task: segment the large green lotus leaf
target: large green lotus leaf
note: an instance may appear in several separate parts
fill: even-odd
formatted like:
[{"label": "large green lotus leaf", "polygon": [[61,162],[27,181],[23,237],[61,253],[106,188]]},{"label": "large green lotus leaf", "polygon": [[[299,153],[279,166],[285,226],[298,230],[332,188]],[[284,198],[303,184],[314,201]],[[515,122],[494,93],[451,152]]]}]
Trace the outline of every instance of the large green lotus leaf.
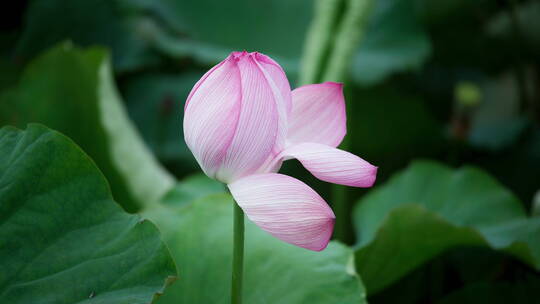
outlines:
[{"label": "large green lotus leaf", "polygon": [[374,7],[364,36],[360,42],[360,46],[353,60],[352,67],[352,76],[355,81],[363,85],[372,85],[377,83],[396,72],[418,69],[428,57],[431,51],[431,42],[415,11],[415,2],[408,0],[379,0],[374,2]]},{"label": "large green lotus leaf", "polygon": [[517,257],[536,268],[540,268],[540,239],[536,237],[540,231],[540,219],[527,217],[517,198],[486,173],[477,169],[466,167],[456,170],[431,162],[415,162],[409,168],[395,176],[385,185],[370,193],[357,204],[353,214],[358,238],[356,257],[357,268],[363,279],[370,294],[376,293],[424,262],[446,250],[458,246],[486,246],[504,251]]},{"label": "large green lotus leaf", "polygon": [[539,303],[540,297],[537,291],[540,283],[537,273],[518,260],[500,251],[495,251],[487,247],[457,247],[442,254],[427,262],[384,290],[368,298],[370,303],[400,303],[405,304],[428,303],[444,304],[457,303],[461,304],[478,303]]},{"label": "large green lotus leaf", "polygon": [[119,304],[150,303],[174,278],[176,272],[174,263],[155,226],[137,215],[128,215],[113,201],[107,182],[90,158],[67,137],[39,125],[30,125],[25,132],[6,126],[0,130],[0,227],[0,302],[16,304],[109,303]]},{"label": "large green lotus leaf", "polygon": [[[250,304],[267,303],[365,303],[365,293],[361,282],[354,269],[353,253],[350,249],[334,241],[323,252],[312,252],[280,241],[263,231],[246,219],[245,263],[244,286],[244,303]],[[177,205],[170,200],[162,206],[154,206],[144,214],[157,224],[171,250],[184,279],[176,283],[159,299],[158,303],[230,303],[230,284],[232,257],[232,198],[223,192],[219,194],[211,194],[187,203],[181,197]],[[195,180],[191,179],[188,183],[201,185],[205,183],[201,176]],[[208,181],[209,188],[214,182]]]},{"label": "large green lotus leaf", "polygon": [[66,43],[48,51],[29,64],[23,73],[18,86],[0,96],[0,124],[10,124],[23,127],[30,122],[39,122],[62,132],[70,137],[88,153],[109,180],[115,198],[127,210],[132,212],[151,202],[156,201],[172,187],[173,179],[158,163],[143,142],[127,115],[113,82],[108,54],[103,48],[77,49]]},{"label": "large green lotus leaf", "polygon": [[142,66],[153,65],[159,63],[159,57],[149,49],[147,41],[137,31],[137,20],[128,5],[124,5],[114,0],[49,0],[47,1],[30,1],[25,14],[23,30],[14,55],[19,60],[25,61],[31,59],[47,49],[64,40],[72,40],[78,45],[89,46],[98,44],[108,46],[112,51],[114,67],[119,71],[133,70]]},{"label": "large green lotus leaf", "polygon": [[196,200],[201,199],[209,195],[221,193],[225,190],[225,185],[215,180],[209,178],[203,174],[196,174],[186,178],[180,183],[177,184],[162,198],[161,203],[168,205],[177,207],[183,204],[188,204]]}]

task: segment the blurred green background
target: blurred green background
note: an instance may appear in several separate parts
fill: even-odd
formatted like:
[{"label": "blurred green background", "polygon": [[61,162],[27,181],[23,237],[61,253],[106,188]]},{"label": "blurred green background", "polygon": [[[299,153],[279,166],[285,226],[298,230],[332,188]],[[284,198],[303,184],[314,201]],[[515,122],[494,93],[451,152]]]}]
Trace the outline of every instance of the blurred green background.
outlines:
[{"label": "blurred green background", "polygon": [[[540,303],[540,276],[536,270],[540,265],[540,182],[540,2],[533,0],[373,0],[361,23],[352,26],[352,52],[340,81],[345,81],[348,125],[347,149],[380,167],[375,189],[346,189],[342,199],[336,199],[336,190],[310,176],[296,161],[289,161],[282,170],[311,184],[331,204],[341,203],[335,237],[355,250],[356,268],[368,292],[368,301],[379,303]],[[129,212],[140,211],[139,198],[158,199],[173,181],[201,171],[183,141],[182,124],[183,105],[189,91],[204,72],[235,50],[261,51],[282,64],[294,88],[309,68],[308,54],[316,44],[319,27],[327,16],[324,5],[336,3],[334,24],[327,28],[331,46],[342,32],[341,22],[354,7],[339,1],[281,0],[264,1],[160,0],[43,0],[17,1],[2,10],[0,34],[0,124],[24,127],[29,122],[40,122],[69,136],[89,154],[108,178],[115,198]],[[133,169],[142,180],[129,179],[130,168],[146,163],[148,148],[169,173],[149,168]],[[332,46],[322,54],[321,62],[330,62]],[[145,182],[155,175],[164,180],[157,186]],[[106,80],[109,60],[112,68],[112,80]],[[117,161],[128,153],[132,159]],[[146,145],[141,145],[137,130]]]}]

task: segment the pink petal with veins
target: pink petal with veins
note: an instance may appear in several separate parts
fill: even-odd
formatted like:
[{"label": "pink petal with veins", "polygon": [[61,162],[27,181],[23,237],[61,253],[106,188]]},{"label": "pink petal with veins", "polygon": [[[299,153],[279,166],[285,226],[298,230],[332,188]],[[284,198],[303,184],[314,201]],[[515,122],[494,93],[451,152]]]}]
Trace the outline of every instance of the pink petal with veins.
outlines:
[{"label": "pink petal with veins", "polygon": [[186,102],[183,126],[185,141],[203,170],[209,177],[214,177],[220,166],[228,148],[236,132],[238,120],[241,112],[242,94],[240,75],[240,71],[235,60],[229,57],[206,73],[191,91]]},{"label": "pink petal with veins", "polygon": [[286,115],[290,115],[292,107],[292,99],[291,88],[288,80],[284,71],[280,65],[268,56],[260,53],[254,52],[254,55],[258,62],[264,69],[268,74],[269,77],[273,82],[283,98],[282,104]]},{"label": "pink petal with veins", "polygon": [[[276,143],[283,147],[286,134],[286,116],[285,93],[279,89],[277,84],[279,73],[273,70],[269,73],[267,69],[276,69],[267,62],[269,59],[260,54],[243,52],[233,52],[229,57],[206,73],[194,87],[186,102],[184,120],[184,135],[187,144],[205,173],[209,176],[224,182],[229,182],[255,172],[271,158],[276,157]],[[259,57],[264,59],[264,63],[257,62]],[[279,86],[285,86],[281,82]]]},{"label": "pink petal with veins", "polygon": [[300,87],[292,91],[292,111],[289,121],[289,126],[287,138],[291,144],[295,144],[305,142],[312,142],[337,147],[341,142],[346,133],[346,123],[345,104],[342,83],[326,82],[321,84],[313,84]]},{"label": "pink petal with veins", "polygon": [[281,153],[285,159],[295,158],[299,160],[307,170],[308,170],[316,177],[321,180],[333,183],[338,184],[356,187],[371,187],[374,183],[376,179],[377,167],[372,165],[359,157],[351,153],[325,145],[316,143],[303,143],[291,146]]},{"label": "pink petal with veins", "polygon": [[333,231],[335,216],[331,209],[323,199],[312,189],[301,181],[285,175],[274,173],[247,176],[228,185],[233,197],[246,214],[248,218],[261,228],[279,239],[291,244],[314,251],[320,251],[326,248]]},{"label": "pink petal with veins", "polygon": [[272,166],[276,162],[274,161],[281,151],[285,148],[288,129],[288,118],[290,114],[292,106],[292,98],[290,85],[285,73],[279,64],[269,57],[260,53],[254,52],[253,55],[258,65],[261,69],[267,80],[271,86],[275,94],[277,103],[278,115],[278,133],[272,153],[257,172],[265,173],[278,171]]},{"label": "pink petal with veins", "polygon": [[254,54],[249,54],[245,52],[230,55],[235,59],[240,72],[241,102],[239,115],[235,134],[228,148],[216,175],[218,180],[229,182],[253,173],[269,158],[273,151],[276,141],[283,137],[285,131],[280,128],[280,118],[279,109],[282,97],[276,90],[275,86],[267,77],[259,65]]}]

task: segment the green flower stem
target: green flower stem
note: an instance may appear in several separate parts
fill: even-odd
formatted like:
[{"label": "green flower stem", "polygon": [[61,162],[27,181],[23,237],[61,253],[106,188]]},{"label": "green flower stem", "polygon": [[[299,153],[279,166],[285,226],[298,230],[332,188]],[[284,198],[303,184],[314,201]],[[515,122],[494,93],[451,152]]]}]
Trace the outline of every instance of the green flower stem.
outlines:
[{"label": "green flower stem", "polygon": [[348,243],[349,238],[349,234],[351,223],[351,209],[347,202],[347,188],[341,185],[333,184],[331,189],[332,197],[332,205],[336,218],[335,227],[334,232],[335,238],[344,243]]},{"label": "green flower stem", "polygon": [[[328,53],[329,57],[326,67],[322,74],[322,81],[327,81],[346,82],[348,76],[351,63],[355,51],[358,47],[364,34],[367,23],[373,4],[373,0],[347,0],[344,15],[340,18],[341,22],[338,27],[336,37],[333,45]],[[336,218],[335,237],[342,242],[347,242],[349,238],[350,216],[350,205],[347,204],[347,191],[344,186],[336,185],[332,185],[332,202]],[[340,147],[345,150],[349,150],[351,138],[352,129],[348,128],[348,135],[343,142]]]},{"label": "green flower stem", "polygon": [[233,201],[233,258],[232,273],[231,296],[231,304],[242,304],[242,290],[243,268],[244,246],[244,215],[243,211],[237,203]]},{"label": "green flower stem", "polygon": [[326,64],[326,60],[333,42],[333,35],[336,30],[344,0],[316,0],[315,5],[314,16],[307,34],[301,64],[301,68],[299,76],[299,84],[302,85],[315,83],[319,82],[324,68]]},{"label": "green flower stem", "polygon": [[372,0],[348,0],[346,4],[346,12],[341,19],[333,47],[331,49],[330,56],[323,75],[322,80],[326,81],[345,82],[348,75],[350,64],[353,58],[354,53],[364,35],[373,2]]},{"label": "green flower stem", "polygon": [[[521,110],[523,112],[529,110],[530,105],[528,104],[527,97],[526,79],[525,72],[523,68],[522,63],[520,59],[520,50],[522,50],[524,46],[520,23],[518,13],[518,4],[516,0],[508,0],[508,6],[509,4],[508,12],[511,23],[515,48],[514,52],[513,65],[514,72],[517,84]],[[534,120],[534,111],[531,116],[532,116]],[[531,107],[530,110],[534,110]]]},{"label": "green flower stem", "polygon": [[[306,40],[299,79],[301,85],[326,81],[345,82],[348,75],[349,69],[354,53],[363,37],[374,0],[317,0],[315,7],[314,17],[307,35]],[[350,207],[347,203],[346,187],[334,185],[332,191],[332,201],[337,220],[335,234],[337,239],[346,242],[350,224]],[[347,150],[350,145],[351,129],[348,134],[340,148]]]},{"label": "green flower stem", "polygon": [[[364,35],[367,24],[373,4],[373,0],[348,0],[346,10],[339,28],[326,68],[324,71],[322,81],[346,82],[351,62],[355,51],[358,47]],[[335,237],[341,241],[347,243],[351,224],[350,213],[351,206],[348,204],[346,188],[340,185],[332,185],[332,198],[333,206],[336,216]],[[348,137],[347,135],[339,148],[349,151],[351,138],[352,129],[348,128]],[[348,110],[351,107],[347,106]]]}]

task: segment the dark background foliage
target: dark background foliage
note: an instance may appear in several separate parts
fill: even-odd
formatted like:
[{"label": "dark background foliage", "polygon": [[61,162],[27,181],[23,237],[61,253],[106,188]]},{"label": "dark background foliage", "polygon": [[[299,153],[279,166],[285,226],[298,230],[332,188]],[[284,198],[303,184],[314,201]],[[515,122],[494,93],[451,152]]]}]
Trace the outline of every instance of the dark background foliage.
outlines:
[{"label": "dark background foliage", "polygon": [[[540,2],[533,0],[375,0],[365,30],[350,64],[346,84],[348,135],[351,151],[380,167],[377,184],[374,190],[347,190],[346,208],[350,218],[341,219],[346,230],[339,236],[340,240],[359,250],[358,259],[366,256],[356,213],[359,205],[373,205],[371,191],[392,191],[390,177],[406,168],[414,180],[431,176],[438,181],[439,175],[408,166],[417,159],[431,159],[454,169],[467,164],[485,171],[489,182],[515,196],[511,203],[534,219],[540,211]],[[93,120],[67,122],[58,112],[67,105],[71,111],[95,111],[76,104],[81,100],[63,100],[53,109],[40,107],[40,100],[72,96],[76,93],[56,93],[48,97],[37,93],[42,86],[57,86],[56,92],[74,90],[83,99],[91,98],[77,80],[86,76],[74,66],[51,65],[50,69],[67,71],[58,82],[39,84],[34,95],[21,79],[22,71],[44,52],[67,41],[78,47],[101,46],[110,49],[115,80],[130,118],[155,156],[176,178],[181,179],[200,170],[183,142],[182,123],[183,102],[193,85],[203,73],[233,50],[259,51],[270,55],[283,65],[293,86],[297,85],[306,34],[313,16],[314,2],[307,0],[240,1],[185,0],[41,0],[13,2],[0,13],[0,123],[25,126],[28,117],[41,117],[36,112],[45,111],[50,121],[61,120],[55,128],[72,128],[73,138],[79,133],[92,132],[91,141],[77,142],[96,161],[111,183],[113,193],[127,211],[137,211],[136,205],[125,191],[121,174],[105,165],[110,161],[102,152],[106,144],[100,139],[106,131],[92,129]],[[489,242],[489,236],[473,222],[459,222],[460,218],[505,220],[491,204],[482,209],[467,210],[455,220],[440,210],[433,209],[429,201],[449,196],[448,208],[481,200],[498,201],[500,193],[482,186],[484,179],[475,175],[466,179],[466,184],[482,193],[469,197],[466,187],[458,186],[429,196],[422,192],[428,184],[412,186],[402,181],[412,194],[393,191],[392,200],[426,205],[426,212],[434,212],[456,228],[471,227],[488,240],[487,244],[461,241],[446,245],[372,294],[369,288],[375,284],[364,277],[361,264],[356,266],[367,287],[369,301],[373,303],[539,303],[540,276],[535,269],[539,263]],[[289,162],[282,170],[307,181],[332,204],[332,188],[308,175],[297,162]],[[538,249],[539,229],[527,228],[531,233],[527,245]],[[27,71],[24,78],[55,76],[53,72],[38,76],[35,68]],[[432,229],[425,216],[416,225]],[[402,246],[424,246],[413,239]],[[451,233],[443,229],[442,238]]]}]

